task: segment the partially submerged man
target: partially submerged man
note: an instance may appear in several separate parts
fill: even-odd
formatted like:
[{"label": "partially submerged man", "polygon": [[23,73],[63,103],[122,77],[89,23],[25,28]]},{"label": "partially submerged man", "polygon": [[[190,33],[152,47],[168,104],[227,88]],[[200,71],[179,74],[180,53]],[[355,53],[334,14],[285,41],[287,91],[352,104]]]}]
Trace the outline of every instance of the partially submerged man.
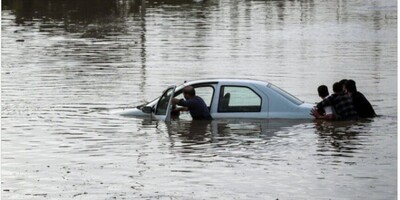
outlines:
[{"label": "partially submerged man", "polygon": [[202,98],[198,96],[196,96],[195,89],[191,86],[187,86],[182,90],[185,99],[177,99],[175,98],[172,100],[174,104],[176,104],[183,107],[174,110],[177,111],[189,111],[191,116],[195,120],[212,120],[209,110],[206,104]]},{"label": "partially submerged man", "polygon": [[319,114],[317,110],[319,110],[320,110],[327,106],[333,106],[335,112],[335,116],[334,119],[337,120],[354,120],[358,118],[357,113],[354,107],[353,103],[352,98],[344,93],[343,92],[343,88],[341,84],[337,82],[333,84],[333,90],[334,94],[323,100],[319,103],[316,105],[317,109],[312,111],[312,115],[318,119],[325,119],[323,115]]},{"label": "partially submerged man", "polygon": [[355,109],[357,113],[360,118],[371,118],[376,116],[376,114],[371,104],[370,103],[362,93],[357,91],[357,89],[355,81],[350,79],[345,82],[344,87],[344,91],[350,96],[351,96]]},{"label": "partially submerged man", "polygon": [[[320,119],[333,119],[335,118],[332,106],[330,105],[328,106],[324,106],[322,110],[318,110],[318,115]],[[323,100],[328,98],[329,97],[329,93],[328,88],[326,85],[320,85],[317,90],[318,92],[319,98],[320,96]]]}]

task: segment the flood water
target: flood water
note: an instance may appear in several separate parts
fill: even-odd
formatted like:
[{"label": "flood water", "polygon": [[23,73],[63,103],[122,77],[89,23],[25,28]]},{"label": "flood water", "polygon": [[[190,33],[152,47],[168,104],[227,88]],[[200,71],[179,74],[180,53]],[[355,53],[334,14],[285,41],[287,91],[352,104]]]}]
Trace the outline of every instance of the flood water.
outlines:
[{"label": "flood water", "polygon": [[[162,1],[96,0],[2,0],[1,51],[1,150],[1,197],[5,199],[352,199],[397,199],[397,0],[339,0],[335,1],[311,0],[292,1],[226,0],[166,0]],[[161,121],[120,116],[113,111],[123,108],[130,108],[159,96],[167,86],[188,80],[217,77],[234,78],[248,78],[269,81],[307,102],[320,101],[315,88],[322,84],[330,86],[336,81],[346,78],[355,80],[359,89],[369,100],[380,116],[374,119],[354,122],[318,122],[311,120],[216,120],[211,123],[192,122],[187,119],[175,120],[169,125]]]}]

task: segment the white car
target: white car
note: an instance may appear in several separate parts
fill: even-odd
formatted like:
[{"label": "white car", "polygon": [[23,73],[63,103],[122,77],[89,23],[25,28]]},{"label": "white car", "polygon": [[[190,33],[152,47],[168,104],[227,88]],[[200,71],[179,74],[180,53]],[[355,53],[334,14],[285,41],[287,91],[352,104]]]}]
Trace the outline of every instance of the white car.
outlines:
[{"label": "white car", "polygon": [[315,104],[306,103],[274,85],[270,83],[263,81],[243,79],[209,79],[205,80],[199,80],[187,82],[179,86],[172,86],[167,88],[160,97],[154,100],[149,103],[138,106],[136,108],[124,110],[120,114],[126,116],[152,116],[157,119],[169,121],[171,117],[172,103],[172,98],[183,98],[182,89],[186,86],[194,86],[197,96],[203,98],[209,109],[213,119],[237,118],[260,119],[312,119],[310,112]]}]

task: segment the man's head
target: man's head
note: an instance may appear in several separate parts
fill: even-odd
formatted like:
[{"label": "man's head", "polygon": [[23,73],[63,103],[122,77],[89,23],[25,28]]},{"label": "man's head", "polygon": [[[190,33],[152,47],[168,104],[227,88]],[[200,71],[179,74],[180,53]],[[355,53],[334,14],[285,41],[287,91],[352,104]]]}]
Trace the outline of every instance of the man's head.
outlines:
[{"label": "man's head", "polygon": [[342,93],[343,92],[343,88],[342,84],[338,83],[340,82],[335,82],[333,85],[333,92],[337,94],[338,93]]},{"label": "man's head", "polygon": [[318,93],[321,98],[324,98],[328,96],[329,94],[328,87],[326,85],[322,85],[318,87]]},{"label": "man's head", "polygon": [[185,99],[190,99],[194,97],[196,95],[195,90],[192,86],[187,86],[183,88],[183,94]]},{"label": "man's head", "polygon": [[342,87],[343,93],[344,91],[344,85],[347,81],[347,79],[343,79],[339,81],[339,83]]},{"label": "man's head", "polygon": [[348,93],[353,93],[357,92],[356,84],[355,81],[350,79],[351,80],[346,81],[344,85],[345,92]]}]

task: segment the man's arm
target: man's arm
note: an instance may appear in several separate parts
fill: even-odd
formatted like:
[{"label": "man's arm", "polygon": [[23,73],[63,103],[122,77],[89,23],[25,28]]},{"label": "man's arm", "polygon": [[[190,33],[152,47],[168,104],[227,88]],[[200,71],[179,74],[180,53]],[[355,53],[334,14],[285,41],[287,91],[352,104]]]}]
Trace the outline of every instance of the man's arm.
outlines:
[{"label": "man's arm", "polygon": [[332,104],[333,97],[332,95],[328,97],[329,98],[324,99],[320,102],[318,103],[316,107],[319,109],[322,109],[327,106],[331,106]]},{"label": "man's arm", "polygon": [[325,115],[321,115],[317,110],[315,107],[314,109],[312,109],[310,114],[314,116],[317,119],[322,119],[331,120],[335,119],[335,116],[332,114]]},{"label": "man's arm", "polygon": [[178,112],[183,111],[188,111],[188,108],[186,107],[179,107],[181,108],[177,108],[173,111],[180,111]]},{"label": "man's arm", "polygon": [[190,110],[188,108],[189,105],[188,102],[183,99],[181,99],[173,98],[172,100],[173,104],[175,104],[181,106],[182,106],[182,107],[174,109],[175,112],[186,111]]},{"label": "man's arm", "polygon": [[190,108],[193,104],[193,101],[191,100],[178,99],[174,98],[173,100],[173,104],[174,103],[177,105]]},{"label": "man's arm", "polygon": [[172,101],[173,104],[178,104],[180,100],[181,99],[173,98]]}]

